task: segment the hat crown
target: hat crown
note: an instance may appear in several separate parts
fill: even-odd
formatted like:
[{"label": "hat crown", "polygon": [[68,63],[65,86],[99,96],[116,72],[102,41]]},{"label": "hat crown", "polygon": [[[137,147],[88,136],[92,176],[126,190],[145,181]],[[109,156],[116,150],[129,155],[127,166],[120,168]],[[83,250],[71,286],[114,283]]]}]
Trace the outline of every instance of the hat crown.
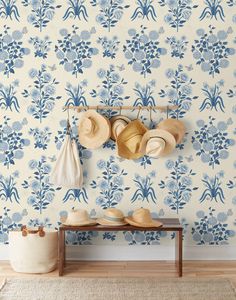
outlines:
[{"label": "hat crown", "polygon": [[107,208],[105,211],[104,216],[113,217],[119,218],[123,218],[124,216],[122,211],[118,209],[114,208]]},{"label": "hat crown", "polygon": [[89,218],[88,212],[86,210],[82,209],[78,209],[76,210],[72,210],[68,215],[68,220],[76,220],[80,222],[85,221],[87,221]]},{"label": "hat crown", "polygon": [[94,121],[91,117],[87,117],[89,118],[85,118],[83,122],[81,127],[82,131],[86,134],[91,134],[95,132],[96,125]]},{"label": "hat crown", "polygon": [[150,211],[147,209],[142,208],[135,210],[132,216],[134,221],[138,223],[147,223],[152,222],[152,219]]}]

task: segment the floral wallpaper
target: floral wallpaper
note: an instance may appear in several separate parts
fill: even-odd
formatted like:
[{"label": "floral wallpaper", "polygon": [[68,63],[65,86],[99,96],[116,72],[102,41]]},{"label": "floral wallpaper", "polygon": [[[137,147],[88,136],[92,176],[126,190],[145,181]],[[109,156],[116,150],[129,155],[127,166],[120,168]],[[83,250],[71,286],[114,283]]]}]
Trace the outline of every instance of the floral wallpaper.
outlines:
[{"label": "floral wallpaper", "polygon": [[[107,207],[116,207],[128,214],[140,207],[150,208],[153,217],[179,217],[184,227],[184,245],[236,245],[236,159],[235,155],[236,123],[236,54],[236,0],[68,0],[0,0],[0,245],[8,244],[8,232],[25,224],[32,226],[42,225],[57,229],[73,207],[87,209],[92,217],[101,216]],[[135,162],[118,158],[114,141],[107,141],[102,148],[92,151],[79,145],[77,126],[81,114],[71,110],[69,116],[84,172],[84,186],[80,189],[67,189],[53,185],[50,181],[50,174],[65,137],[67,113],[64,105],[108,105],[112,106],[133,105],[178,105],[178,109],[168,111],[168,117],[180,119],[186,124],[187,132],[182,142],[169,157],[155,159],[145,156]],[[66,242],[71,245],[83,244],[138,245],[166,244],[175,234],[151,232],[85,232],[68,232]],[[147,127],[152,128],[162,119],[167,117],[166,113],[142,111],[140,117]],[[119,112],[108,110],[100,112],[110,117]],[[131,118],[136,118],[136,111],[122,111]]]}]

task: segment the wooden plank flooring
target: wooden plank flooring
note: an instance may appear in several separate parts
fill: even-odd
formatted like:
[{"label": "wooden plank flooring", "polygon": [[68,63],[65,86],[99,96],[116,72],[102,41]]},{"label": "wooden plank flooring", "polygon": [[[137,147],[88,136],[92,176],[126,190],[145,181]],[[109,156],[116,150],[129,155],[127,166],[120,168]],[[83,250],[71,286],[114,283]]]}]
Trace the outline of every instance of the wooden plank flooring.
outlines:
[{"label": "wooden plank flooring", "polygon": [[[168,277],[176,278],[177,274],[174,266],[174,262],[166,261],[68,261],[65,270],[64,277],[155,277],[159,278]],[[183,268],[183,276],[186,277],[216,277],[229,278],[236,286],[236,261],[184,261]],[[9,277],[13,276],[20,277],[36,276],[49,277],[58,277],[58,269],[48,274],[41,274],[37,275],[16,273],[11,269],[9,262],[4,261],[0,261],[0,277]]]}]

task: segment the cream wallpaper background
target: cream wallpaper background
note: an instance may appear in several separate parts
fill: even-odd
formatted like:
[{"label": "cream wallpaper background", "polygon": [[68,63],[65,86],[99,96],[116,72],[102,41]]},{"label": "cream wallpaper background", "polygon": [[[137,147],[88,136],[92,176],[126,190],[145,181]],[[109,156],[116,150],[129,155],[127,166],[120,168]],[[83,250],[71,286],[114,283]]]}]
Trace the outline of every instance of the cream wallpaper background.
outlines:
[{"label": "cream wallpaper background", "polygon": [[[179,217],[185,228],[184,245],[235,245],[236,216],[235,212],[236,202],[235,115],[236,111],[235,24],[236,20],[235,1],[147,0],[74,0],[66,1],[40,0],[2,1],[0,3],[0,225],[0,245],[8,244],[8,231],[24,224],[32,226],[42,225],[57,229],[62,219],[72,207],[87,209],[92,216],[101,216],[104,208],[116,206],[127,214],[139,207],[149,208],[155,217]],[[76,125],[81,115],[75,111],[69,112],[73,130],[73,135],[77,142],[84,173],[84,187],[80,190],[68,190],[51,185],[49,177],[65,135],[67,112],[63,111],[63,106],[68,104],[81,105],[179,105],[179,110],[170,112],[168,117],[179,118],[186,124],[187,132],[184,140],[169,157],[155,159],[144,158],[138,161],[122,160],[117,155],[115,146],[110,140],[103,148],[93,151],[82,148],[79,144]],[[162,238],[159,233],[101,233],[68,233],[67,244],[103,244],[108,245],[157,244],[168,245],[171,239]],[[149,127],[166,117],[166,113],[154,112],[150,124],[149,113],[144,111],[141,116],[144,123]],[[135,118],[137,113],[130,111],[122,111],[131,118]],[[113,112],[101,112],[110,117]]]}]

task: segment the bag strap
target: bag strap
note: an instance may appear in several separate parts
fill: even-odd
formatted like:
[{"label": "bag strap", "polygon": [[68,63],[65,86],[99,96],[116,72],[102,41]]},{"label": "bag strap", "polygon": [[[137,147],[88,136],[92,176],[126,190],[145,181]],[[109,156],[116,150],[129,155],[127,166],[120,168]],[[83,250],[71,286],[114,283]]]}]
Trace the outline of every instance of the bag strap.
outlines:
[{"label": "bag strap", "polygon": [[36,234],[38,233],[40,237],[44,237],[45,235],[45,231],[43,230],[44,228],[43,226],[39,226],[38,229],[29,229],[25,226],[27,225],[23,225],[21,228],[22,236],[27,236],[29,234]]}]

